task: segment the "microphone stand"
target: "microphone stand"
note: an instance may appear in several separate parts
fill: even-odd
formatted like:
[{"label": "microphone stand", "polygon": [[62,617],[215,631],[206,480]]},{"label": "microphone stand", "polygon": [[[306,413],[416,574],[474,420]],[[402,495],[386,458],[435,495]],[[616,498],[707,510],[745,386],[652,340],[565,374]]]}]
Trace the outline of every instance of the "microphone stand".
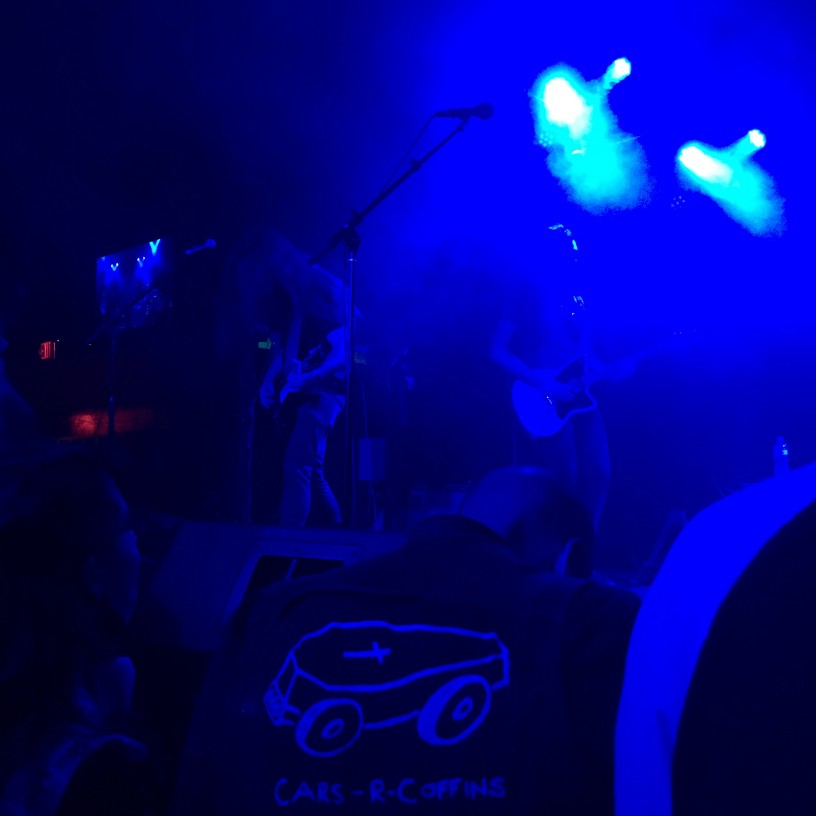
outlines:
[{"label": "microphone stand", "polygon": [[357,229],[369,214],[374,210],[410,177],[419,171],[427,161],[465,128],[471,118],[471,114],[462,117],[457,126],[444,138],[419,159],[412,161],[406,171],[384,189],[361,211],[353,211],[350,221],[329,238],[323,249],[309,259],[309,264],[316,264],[343,241],[345,248],[344,265],[347,271],[345,345],[347,373],[345,391],[346,406],[345,421],[345,469],[350,505],[350,527],[357,528],[357,491],[358,457],[354,450],[351,418],[352,398],[351,382],[355,359],[354,350],[355,338],[354,325],[356,294],[356,270],[357,254],[361,241]]}]

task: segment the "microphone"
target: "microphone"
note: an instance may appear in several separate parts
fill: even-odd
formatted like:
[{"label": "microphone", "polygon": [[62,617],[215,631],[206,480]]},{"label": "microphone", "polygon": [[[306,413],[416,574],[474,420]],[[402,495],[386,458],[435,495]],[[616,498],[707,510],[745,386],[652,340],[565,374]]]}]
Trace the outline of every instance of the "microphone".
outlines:
[{"label": "microphone", "polygon": [[468,119],[474,116],[484,120],[489,119],[494,114],[494,109],[492,104],[486,102],[473,107],[454,108],[438,111],[433,116],[443,118],[451,118]]},{"label": "microphone", "polygon": [[185,250],[185,255],[191,255],[202,250],[211,249],[216,247],[216,243],[214,239],[208,238],[203,244],[194,246],[189,248]]}]

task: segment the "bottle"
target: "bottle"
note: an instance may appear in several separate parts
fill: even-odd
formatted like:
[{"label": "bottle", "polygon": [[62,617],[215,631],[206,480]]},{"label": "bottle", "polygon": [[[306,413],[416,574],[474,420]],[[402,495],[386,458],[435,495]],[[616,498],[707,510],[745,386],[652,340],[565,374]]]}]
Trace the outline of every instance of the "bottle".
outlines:
[{"label": "bottle", "polygon": [[778,436],[773,449],[774,471],[775,476],[785,473],[789,470],[789,451],[784,439],[782,436]]}]

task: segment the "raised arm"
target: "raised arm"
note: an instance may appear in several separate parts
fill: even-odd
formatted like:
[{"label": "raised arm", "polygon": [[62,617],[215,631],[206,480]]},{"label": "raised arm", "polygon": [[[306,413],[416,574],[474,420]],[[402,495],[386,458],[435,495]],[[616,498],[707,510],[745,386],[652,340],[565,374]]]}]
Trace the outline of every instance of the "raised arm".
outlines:
[{"label": "raised arm", "polygon": [[336,380],[340,378],[346,364],[346,354],[345,331],[344,327],[339,327],[327,333],[326,338],[329,344],[329,349],[321,364],[314,369],[304,372],[294,372],[288,377],[286,386],[288,391],[293,393],[317,386],[328,381],[333,378]]},{"label": "raised arm", "polygon": [[516,324],[508,317],[503,317],[498,323],[492,335],[489,353],[490,359],[497,364],[507,373],[516,379],[520,379],[532,385],[537,385],[536,371],[524,363],[511,349],[511,342],[516,330]]},{"label": "raised arm", "polygon": [[515,324],[510,318],[504,317],[498,323],[491,339],[489,357],[511,376],[541,390],[552,399],[564,401],[571,399],[575,396],[577,389],[573,386],[558,381],[554,379],[552,372],[546,370],[533,368],[529,366],[511,350],[511,341],[516,330]]}]

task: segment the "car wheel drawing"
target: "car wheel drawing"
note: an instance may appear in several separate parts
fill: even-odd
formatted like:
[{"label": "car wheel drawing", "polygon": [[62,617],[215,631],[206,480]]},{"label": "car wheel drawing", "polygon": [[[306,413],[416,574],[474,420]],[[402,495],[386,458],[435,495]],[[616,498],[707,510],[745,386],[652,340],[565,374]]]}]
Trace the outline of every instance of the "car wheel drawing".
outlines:
[{"label": "car wheel drawing", "polygon": [[449,745],[454,744],[466,738],[481,725],[490,708],[491,690],[489,685],[482,676],[474,675],[465,675],[451,680],[437,690],[428,700],[419,713],[417,726],[419,735],[426,742],[437,745]]},{"label": "car wheel drawing", "polygon": [[321,701],[311,706],[304,714],[298,723],[294,733],[296,741],[303,751],[315,756],[327,757],[335,755],[349,748],[358,738],[363,726],[362,708],[354,700],[342,698],[333,699],[329,698]]}]

